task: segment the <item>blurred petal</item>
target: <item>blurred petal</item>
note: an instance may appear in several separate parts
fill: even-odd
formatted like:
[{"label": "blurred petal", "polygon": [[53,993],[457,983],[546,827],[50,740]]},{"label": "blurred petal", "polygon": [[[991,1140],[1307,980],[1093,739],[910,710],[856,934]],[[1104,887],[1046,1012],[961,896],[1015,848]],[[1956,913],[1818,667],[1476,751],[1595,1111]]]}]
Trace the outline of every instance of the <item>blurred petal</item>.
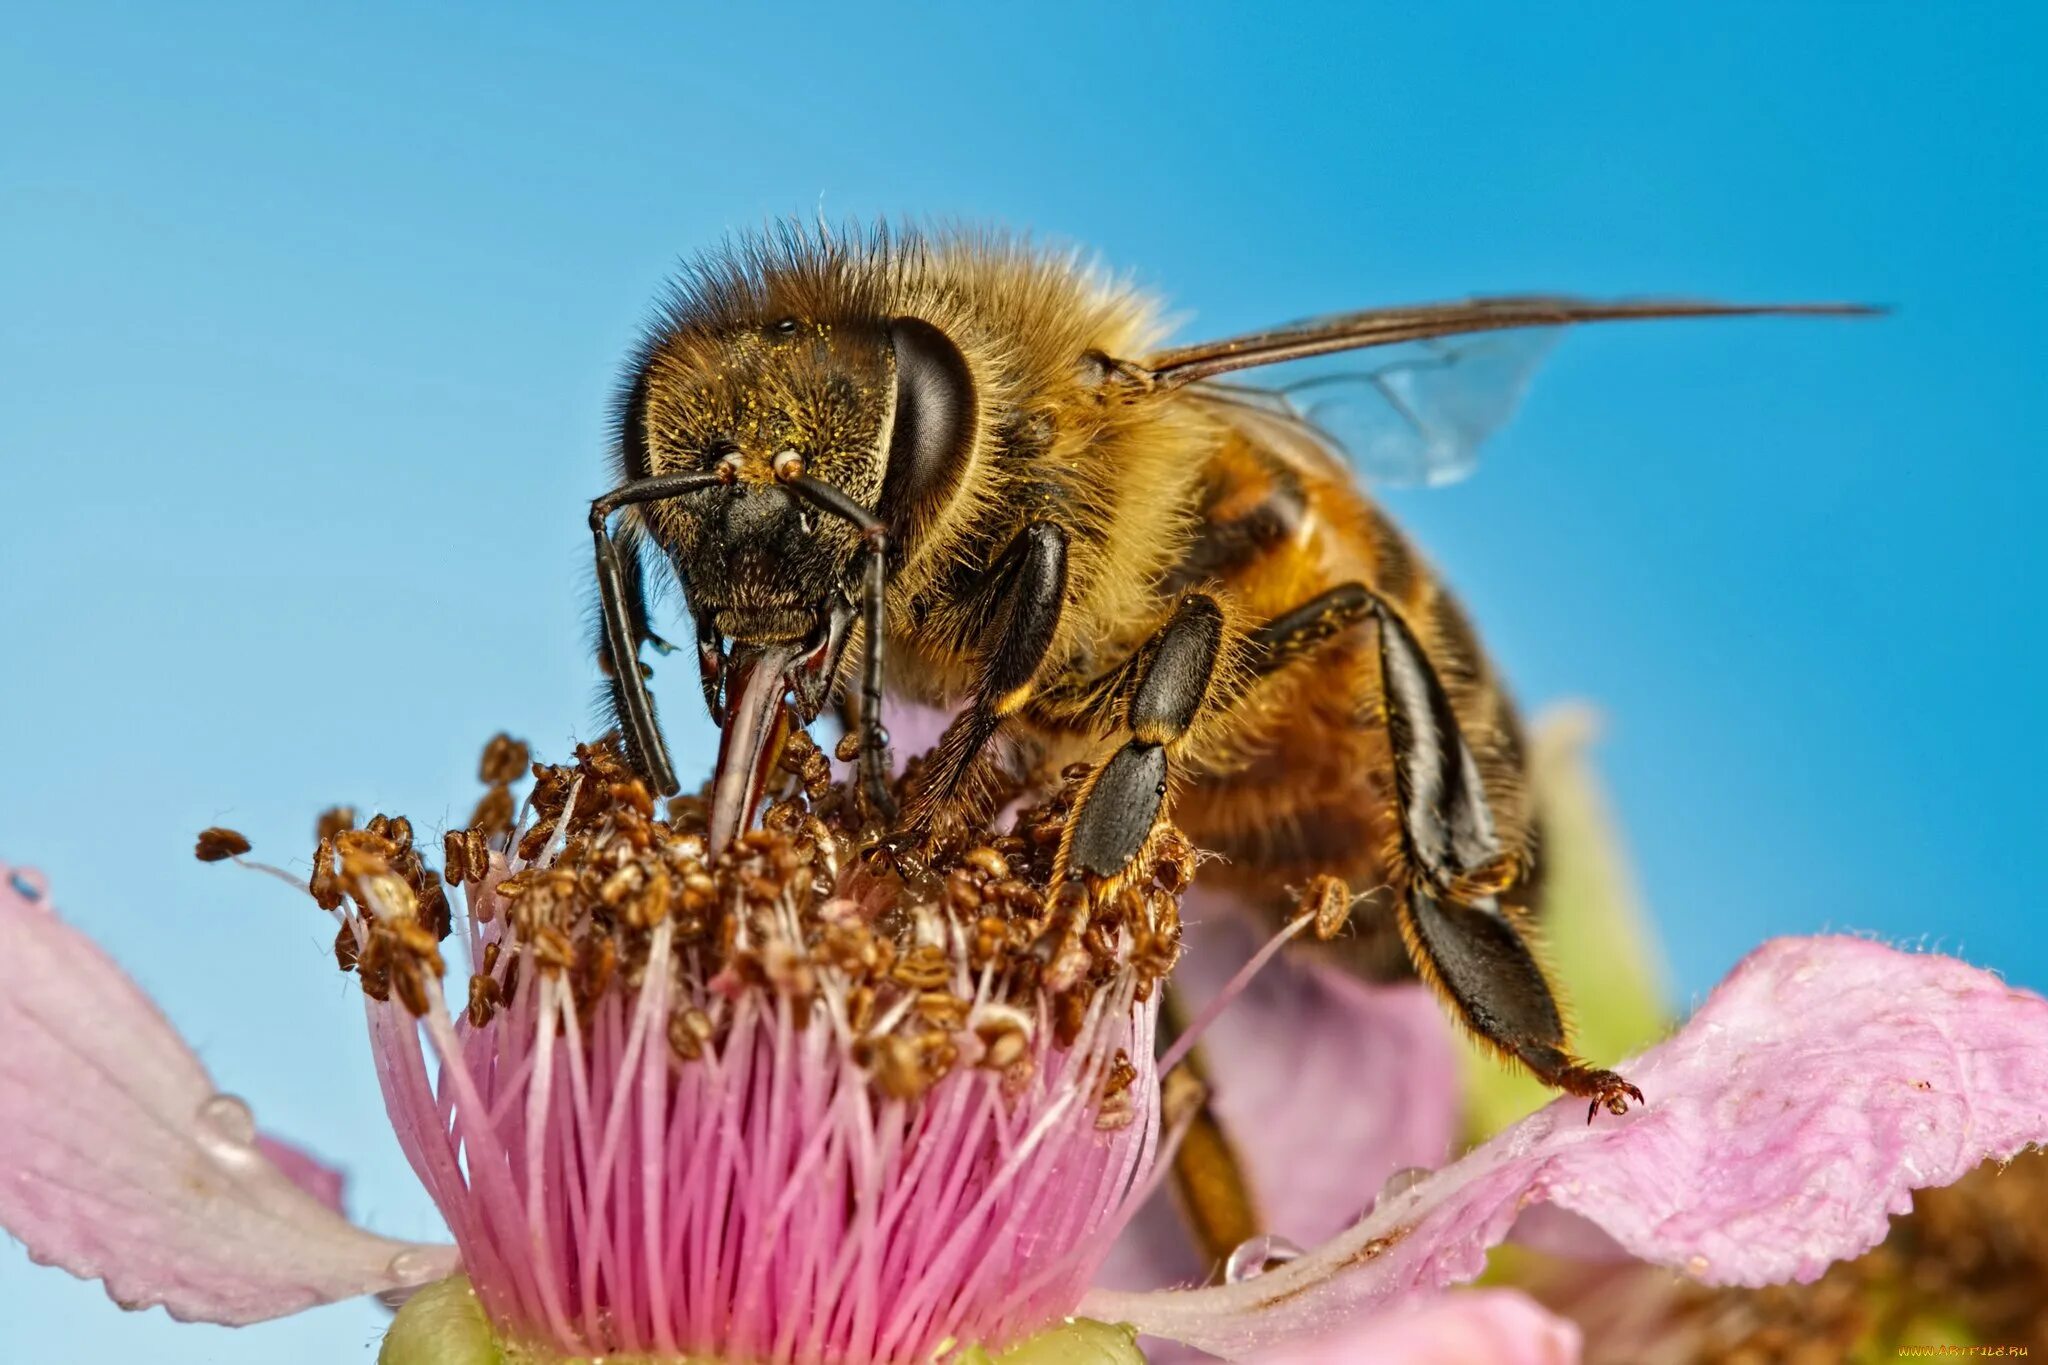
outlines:
[{"label": "blurred petal", "polygon": [[1596,1222],[1550,1202],[1530,1205],[1516,1220],[1508,1236],[1515,1244],[1549,1255],[1580,1261],[1609,1261],[1630,1262],[1634,1259]]},{"label": "blurred petal", "polygon": [[[1186,1224],[1162,1180],[1159,1189],[1129,1221],[1096,1276],[1094,1284],[1103,1289],[1137,1292],[1204,1283],[1211,1273],[1189,1237]],[[1170,1351],[1163,1354],[1166,1360],[1181,1359]],[[1151,1359],[1153,1343],[1147,1341],[1147,1355]]]},{"label": "blurred petal", "polygon": [[1283,1346],[1255,1357],[1256,1365],[1479,1365],[1572,1365],[1580,1359],[1580,1333],[1575,1325],[1553,1315],[1522,1294],[1503,1290],[1479,1290],[1434,1296],[1412,1306],[1369,1316],[1327,1337]]},{"label": "blurred petal", "polygon": [[[1544,964],[1571,1011],[1575,1051],[1601,1065],[1636,1052],[1668,1033],[1672,1023],[1667,970],[1603,787],[1587,753],[1598,734],[1598,716],[1586,705],[1567,705],[1546,713],[1536,721],[1529,750],[1529,784],[1542,821],[1544,885],[1538,945]],[[1468,1135],[1475,1141],[1489,1136],[1554,1099],[1555,1092],[1460,1032]]]},{"label": "blurred petal", "polygon": [[[1202,1038],[1216,1112],[1248,1170],[1266,1230],[1308,1247],[1355,1222],[1395,1170],[1442,1164],[1457,1128],[1458,1100],[1452,1034],[1441,1008],[1420,984],[1373,985],[1340,968],[1289,949],[1259,971]],[[1261,943],[1263,934],[1219,905],[1199,936],[1217,944],[1183,960],[1173,979],[1198,1010]],[[1183,912],[1190,918],[1207,913],[1217,900],[1195,893]]]},{"label": "blurred petal", "polygon": [[[174,1316],[230,1324],[254,1322],[341,1298],[419,1284],[453,1269],[453,1249],[391,1241],[354,1228],[273,1162],[258,1143],[246,1105],[217,1091],[195,1056],[139,988],[85,936],[59,921],[36,881],[0,864],[0,1141],[0,1226],[23,1242],[35,1260],[106,1282],[109,1294],[126,1308],[163,1304]],[[295,1153],[299,1176],[309,1178],[315,1162]]]},{"label": "blurred petal", "polygon": [[[892,702],[886,714],[890,753],[895,771],[900,773],[911,759],[925,755],[934,748],[956,712],[907,699]],[[846,782],[853,780],[857,768],[853,762],[839,760],[834,745],[826,744],[825,751],[831,758],[834,781]]]},{"label": "blurred petal", "polygon": [[1236,1357],[1473,1276],[1523,1208],[1546,1200],[1594,1221],[1633,1255],[1684,1270],[1707,1283],[1753,1285],[1816,1277],[1831,1261],[1864,1252],[1885,1237],[1888,1215],[1910,1208],[1910,1190],[1952,1183],[1979,1162],[2048,1140],[2048,1001],[1950,958],[1905,953],[1856,938],[1779,939],[1757,950],[1719,987],[1681,1033],[1623,1069],[1648,1095],[1648,1106],[1589,1125],[1579,1101],[1560,1101],[1381,1207],[1335,1241],[1245,1283],[1175,1293],[1091,1295],[1081,1311]]},{"label": "blurred petal", "polygon": [[[1201,1046],[1215,1112],[1246,1168],[1265,1230],[1305,1247],[1326,1239],[1356,1221],[1396,1170],[1441,1164],[1457,1128],[1456,1056],[1442,1010],[1420,985],[1375,986],[1291,948],[1267,963],[1202,1036]],[[1197,889],[1187,896],[1185,953],[1172,978],[1190,1016],[1210,1002],[1265,939],[1225,897]],[[1154,1198],[1121,1240],[1100,1282],[1116,1288],[1150,1289],[1207,1279],[1211,1271],[1189,1243],[1169,1198]]]}]

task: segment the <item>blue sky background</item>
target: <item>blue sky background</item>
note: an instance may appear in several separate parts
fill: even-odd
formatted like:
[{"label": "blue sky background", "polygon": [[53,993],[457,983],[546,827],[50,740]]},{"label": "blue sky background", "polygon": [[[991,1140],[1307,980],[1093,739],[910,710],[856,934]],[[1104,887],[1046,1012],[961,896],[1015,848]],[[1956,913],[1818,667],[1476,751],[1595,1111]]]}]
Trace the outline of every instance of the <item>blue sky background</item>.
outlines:
[{"label": "blue sky background", "polygon": [[[467,813],[478,744],[504,726],[556,754],[593,731],[581,503],[600,489],[604,410],[619,359],[671,264],[731,229],[784,213],[948,215],[1001,221],[1090,246],[1170,296],[1196,336],[1368,304],[1504,289],[1874,299],[1899,310],[1876,324],[1674,323],[1571,336],[1472,482],[1392,501],[1465,595],[1524,699],[1594,698],[1610,717],[1603,755],[1683,990],[1696,996],[1764,936],[1839,927],[1937,945],[2048,988],[2040,915],[2042,554],[2034,542],[2048,406],[2039,372],[2048,209],[2041,21],[2020,5],[1718,8],[1711,21],[1629,10],[1408,7],[780,7],[773,16],[680,7],[358,6],[319,17],[277,6],[7,6],[0,95],[0,858],[43,866],[67,915],[112,946],[264,1122],[350,1164],[357,1211],[387,1232],[430,1236],[439,1225],[383,1128],[352,985],[331,970],[326,919],[267,880],[191,862],[193,831],[227,822],[300,867],[313,813],[336,800],[406,811],[431,831]],[[382,1315],[352,1304],[238,1334],[114,1312],[99,1294],[0,1247],[0,1360],[368,1360]],[[682,767],[707,763],[710,737],[686,663],[662,678]]]}]

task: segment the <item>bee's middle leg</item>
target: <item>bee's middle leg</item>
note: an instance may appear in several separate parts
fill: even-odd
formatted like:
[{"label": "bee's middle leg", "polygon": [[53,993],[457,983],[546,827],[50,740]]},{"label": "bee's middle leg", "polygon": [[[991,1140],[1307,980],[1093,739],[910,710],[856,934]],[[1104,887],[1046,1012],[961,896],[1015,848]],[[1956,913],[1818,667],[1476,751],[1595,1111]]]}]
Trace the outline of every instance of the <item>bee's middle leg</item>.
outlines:
[{"label": "bee's middle leg", "polygon": [[1170,754],[1185,740],[1205,706],[1211,703],[1213,686],[1227,639],[1225,615],[1217,600],[1204,594],[1190,594],[1136,656],[1123,718],[1128,740],[1089,777],[1066,829],[1054,875],[1112,881],[1126,873],[1159,823],[1170,786]]}]

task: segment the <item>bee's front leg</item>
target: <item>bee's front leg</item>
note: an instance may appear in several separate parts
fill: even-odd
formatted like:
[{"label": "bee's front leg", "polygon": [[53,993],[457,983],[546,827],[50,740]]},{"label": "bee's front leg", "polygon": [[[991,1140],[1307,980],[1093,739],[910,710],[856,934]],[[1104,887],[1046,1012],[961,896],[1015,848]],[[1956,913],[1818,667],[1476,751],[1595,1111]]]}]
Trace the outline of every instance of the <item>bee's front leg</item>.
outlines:
[{"label": "bee's front leg", "polygon": [[602,641],[598,658],[609,679],[611,698],[630,761],[658,796],[672,795],[678,787],[639,657],[639,645],[646,640],[658,640],[648,628],[643,575],[639,561],[637,530],[614,539],[609,520],[619,509],[682,496],[721,481],[718,475],[703,472],[636,479],[593,500],[588,520],[593,536]]},{"label": "bee's front leg", "polygon": [[1134,658],[1123,725],[1130,738],[1087,779],[1063,837],[1054,876],[1112,883],[1129,871],[1160,821],[1171,782],[1170,754],[1184,742],[1204,707],[1212,702],[1213,686],[1228,636],[1224,611],[1214,597],[1191,593]]},{"label": "bee's front leg", "polygon": [[879,541],[868,548],[863,573],[862,606],[866,643],[863,655],[859,744],[856,760],[860,789],[869,808],[885,820],[895,815],[895,803],[889,787],[890,758],[888,734],[882,723],[882,704],[884,688],[885,580],[885,551]]},{"label": "bee's front leg", "polygon": [[928,758],[924,779],[904,814],[903,833],[914,838],[924,838],[948,814],[983,820],[993,814],[983,756],[1005,720],[1031,698],[1036,677],[1050,650],[1064,610],[1067,587],[1068,533],[1052,522],[1026,524],[996,561],[976,593],[986,617],[979,678],[974,701],[953,720]]}]

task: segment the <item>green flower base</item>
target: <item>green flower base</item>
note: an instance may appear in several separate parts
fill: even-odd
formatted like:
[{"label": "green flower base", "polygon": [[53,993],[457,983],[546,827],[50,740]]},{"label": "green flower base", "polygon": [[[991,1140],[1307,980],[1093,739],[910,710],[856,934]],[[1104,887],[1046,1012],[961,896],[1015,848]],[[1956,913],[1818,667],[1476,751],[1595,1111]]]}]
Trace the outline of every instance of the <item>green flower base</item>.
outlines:
[{"label": "green flower base", "polygon": [[[497,1341],[466,1276],[456,1276],[419,1290],[401,1309],[384,1339],[378,1365],[596,1365],[591,1357],[567,1358]],[[961,1365],[1146,1365],[1132,1328],[1082,1319],[1071,1319],[995,1356],[975,1345],[939,1358]],[[606,1355],[602,1365],[741,1365],[704,1356],[673,1357]]]}]

